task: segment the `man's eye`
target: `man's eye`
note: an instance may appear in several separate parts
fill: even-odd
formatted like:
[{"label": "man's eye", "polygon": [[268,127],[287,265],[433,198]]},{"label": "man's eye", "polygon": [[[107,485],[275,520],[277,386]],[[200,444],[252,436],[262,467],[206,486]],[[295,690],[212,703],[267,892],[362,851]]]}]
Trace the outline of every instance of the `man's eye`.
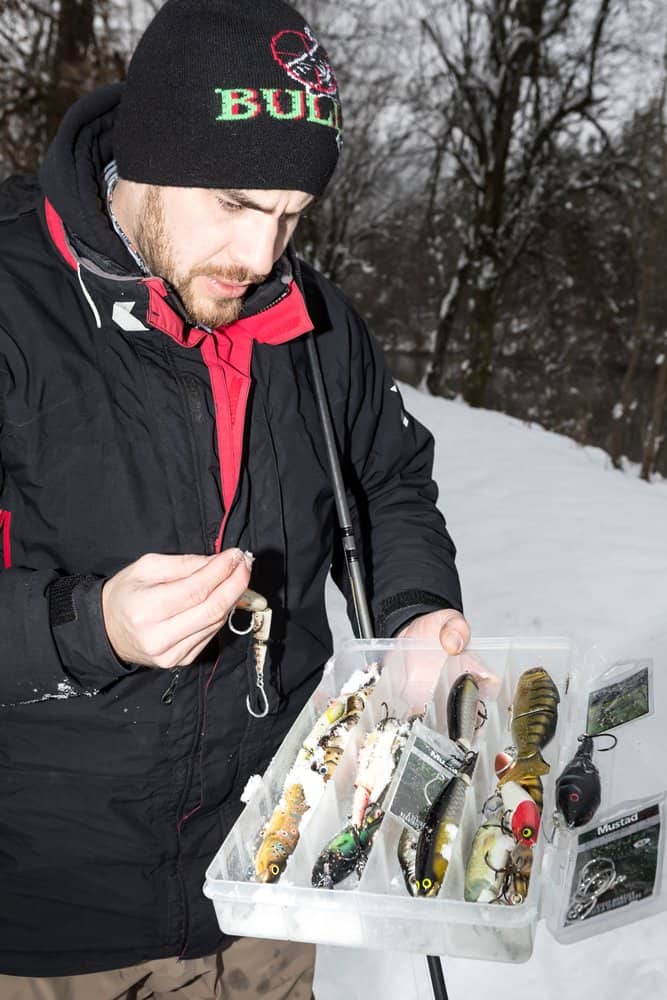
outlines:
[{"label": "man's eye", "polygon": [[242,206],[237,203],[232,202],[220,197],[217,197],[217,201],[221,208],[226,211],[231,213],[241,211]]}]

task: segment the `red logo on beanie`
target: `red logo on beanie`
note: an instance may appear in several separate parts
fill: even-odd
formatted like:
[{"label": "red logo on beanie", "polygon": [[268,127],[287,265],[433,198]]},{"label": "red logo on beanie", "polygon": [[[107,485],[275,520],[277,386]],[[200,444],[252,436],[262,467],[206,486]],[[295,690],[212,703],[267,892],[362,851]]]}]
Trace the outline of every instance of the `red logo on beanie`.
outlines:
[{"label": "red logo on beanie", "polygon": [[324,50],[306,25],[303,32],[294,30],[282,30],[271,39],[271,50],[274,58],[290,77],[303,85],[308,90],[327,95],[336,95],[338,87],[335,75]]}]

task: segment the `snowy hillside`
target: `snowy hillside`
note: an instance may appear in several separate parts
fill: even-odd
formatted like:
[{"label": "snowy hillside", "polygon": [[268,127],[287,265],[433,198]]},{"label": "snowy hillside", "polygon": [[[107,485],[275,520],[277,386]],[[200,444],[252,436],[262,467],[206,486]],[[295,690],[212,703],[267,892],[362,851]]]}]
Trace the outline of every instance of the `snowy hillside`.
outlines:
[{"label": "snowy hillside", "polygon": [[[633,475],[614,470],[603,451],[580,447],[570,440],[499,414],[428,396],[401,385],[406,408],[436,434],[436,476],[440,489],[440,504],[458,548],[466,613],[475,636],[568,635],[584,651],[611,662],[626,657],[653,656],[656,673],[667,671],[667,483],[645,484]],[[591,995],[610,1000],[662,1000],[667,997],[667,913],[566,947],[556,943],[540,922],[533,957],[523,966],[445,958],[444,965],[450,1000],[493,994],[494,1000],[530,996],[546,1000],[590,1000]],[[316,1000],[368,1000],[369,996],[430,998],[432,994],[424,960],[416,956],[319,948],[316,982]],[[332,595],[331,608],[338,642],[350,634],[338,596]],[[656,714],[665,713],[664,702],[657,704]]]}]

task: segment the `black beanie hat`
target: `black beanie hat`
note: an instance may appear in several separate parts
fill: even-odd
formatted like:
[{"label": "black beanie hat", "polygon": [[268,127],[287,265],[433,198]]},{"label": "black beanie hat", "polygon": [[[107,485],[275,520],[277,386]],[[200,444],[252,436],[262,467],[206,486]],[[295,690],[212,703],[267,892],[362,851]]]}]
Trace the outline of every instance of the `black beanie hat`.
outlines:
[{"label": "black beanie hat", "polygon": [[336,78],[325,51],[299,13],[281,0],[168,0],[147,28],[132,58],[113,133],[113,151],[121,178],[156,185],[234,189],[300,190],[318,196],[323,192],[335,167],[341,142],[342,119]]}]

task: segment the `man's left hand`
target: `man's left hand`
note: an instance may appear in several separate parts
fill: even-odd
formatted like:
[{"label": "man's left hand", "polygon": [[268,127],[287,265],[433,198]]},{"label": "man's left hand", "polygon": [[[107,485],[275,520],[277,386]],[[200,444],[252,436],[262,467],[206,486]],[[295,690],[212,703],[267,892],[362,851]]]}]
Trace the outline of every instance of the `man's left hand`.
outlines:
[{"label": "man's left hand", "polygon": [[456,655],[462,652],[470,640],[471,632],[469,624],[461,613],[453,609],[444,609],[422,615],[414,619],[398,634],[397,638],[418,639],[439,641],[445,651],[451,655]]}]

